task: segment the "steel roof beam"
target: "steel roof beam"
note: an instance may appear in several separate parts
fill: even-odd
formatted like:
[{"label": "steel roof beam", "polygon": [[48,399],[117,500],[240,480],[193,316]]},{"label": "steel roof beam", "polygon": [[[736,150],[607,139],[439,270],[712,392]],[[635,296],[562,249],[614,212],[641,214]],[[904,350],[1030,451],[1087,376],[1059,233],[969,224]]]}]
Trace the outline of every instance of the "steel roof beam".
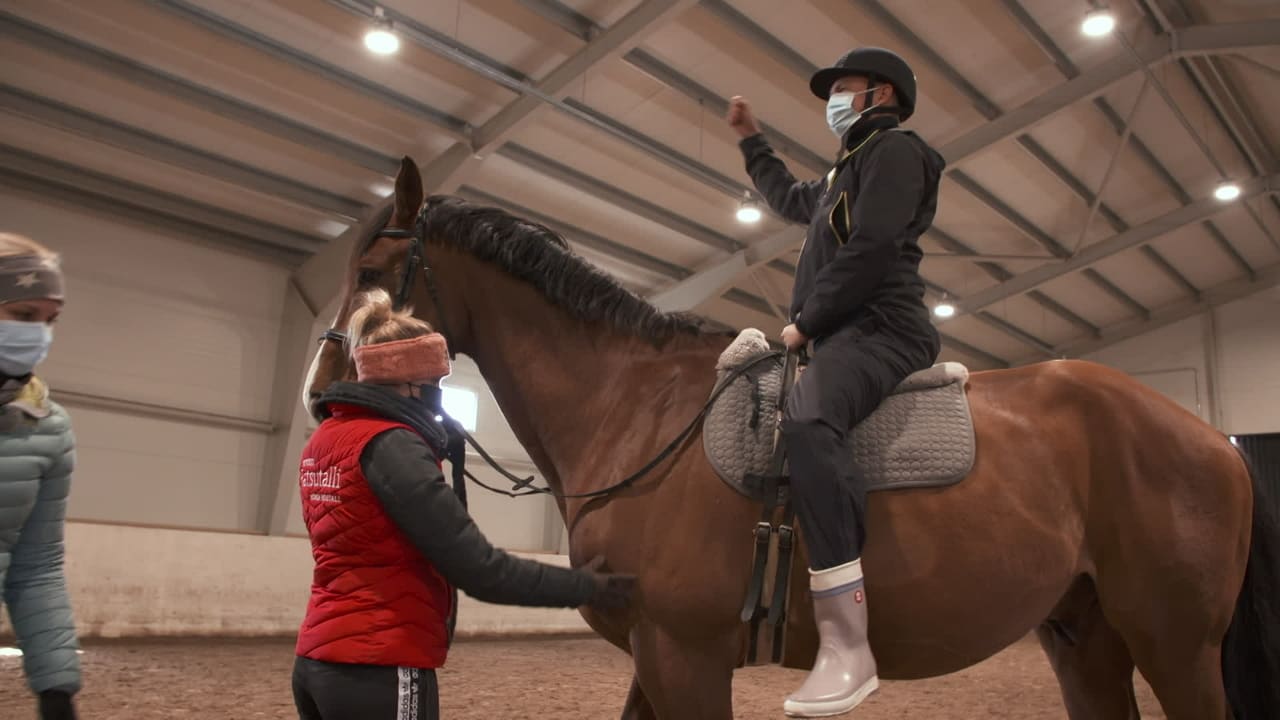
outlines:
[{"label": "steel roof beam", "polygon": [[201,174],[303,207],[326,213],[346,223],[363,215],[366,205],[336,193],[290,179],[217,154],[120,123],[114,120],[29,93],[22,89],[0,82],[0,110],[28,118],[43,125],[58,128],[109,145],[114,146],[143,157]]},{"label": "steel roof beam", "polygon": [[[535,112],[544,108],[544,97],[557,98],[574,82],[594,67],[620,56],[693,5],[697,0],[644,0],[613,25],[599,33],[544,77],[531,83],[537,94],[525,93],[504,107],[488,121],[473,130],[469,142],[460,142],[427,165],[424,178],[431,177],[430,191],[448,193],[456,189],[458,174],[477,159],[501,147],[512,134],[529,121]],[[369,18],[374,16],[376,4],[343,0],[338,5]],[[392,12],[387,15],[401,26],[421,31],[421,26],[405,16]],[[362,11],[353,8],[368,5]]]},{"label": "steel roof beam", "polygon": [[[746,245],[736,239],[688,219],[603,181],[515,143],[507,143],[498,153],[522,165],[584,193],[663,226],[677,233],[720,251],[733,252],[743,249]],[[795,267],[774,259],[767,264],[773,269],[785,273],[794,273]]]},{"label": "steel roof beam", "polygon": [[[1256,119],[1246,110],[1239,91],[1230,78],[1225,75],[1219,57],[1204,56],[1197,58],[1180,58],[1178,63],[1191,80],[1219,123],[1231,138],[1244,159],[1248,162],[1254,174],[1260,174],[1277,165],[1277,158],[1259,132]],[[1158,7],[1147,0],[1141,0],[1149,14],[1162,30],[1173,27]],[[1274,236],[1254,207],[1246,206],[1246,210],[1257,227],[1274,242]],[[1173,5],[1189,25],[1192,21],[1191,14],[1183,1],[1177,0]],[[1280,203],[1273,195],[1271,201],[1279,211]],[[1212,77],[1206,79],[1201,64]],[[1219,89],[1224,97],[1219,98]]]},{"label": "steel roof beam", "polygon": [[1274,46],[1276,37],[1280,37],[1280,18],[1248,22],[1193,26],[1153,37],[1136,48],[1137,59],[1127,50],[1119,50],[1110,57],[1065,83],[1056,86],[990,122],[944,145],[940,150],[950,165],[954,165],[1001,141],[1025,132],[1046,119],[1084,99],[1095,97],[1146,66],[1162,63],[1176,58]]},{"label": "steel roof beam", "polygon": [[1150,319],[1124,323],[1104,329],[1101,337],[1064,345],[1058,351],[1064,356],[1078,357],[1161,328],[1202,313],[1212,308],[1233,302],[1280,285],[1280,262],[1258,271],[1254,278],[1238,278],[1205,290],[1200,298],[1181,300],[1154,311]]},{"label": "steel roof beam", "polygon": [[323,238],[311,236],[261,220],[228,211],[10,146],[0,144],[0,174],[8,184],[22,191],[44,190],[49,199],[87,207],[161,227],[177,237],[197,237],[294,266],[327,240]]},{"label": "steel roof beam", "polygon": [[[1189,204],[1193,199],[1187,191],[1141,139],[1131,132],[1129,124],[1105,97],[1095,97],[1092,102],[1102,113],[1112,128],[1122,139],[1128,136],[1135,153],[1171,188],[1181,205]],[[1017,0],[1002,0],[1006,9],[1069,80],[1079,77],[1081,71]],[[1188,288],[1193,296],[1200,291],[1165,258],[1148,246],[1143,253],[1180,286]],[[1206,222],[1205,227],[1219,247],[1239,266],[1247,273],[1252,273],[1253,269],[1213,222]],[[1108,207],[1100,206],[1101,212],[1116,231],[1123,232],[1130,226]],[[1083,185],[1069,176],[1062,179],[1079,195],[1093,204],[1098,199]],[[1148,84],[1157,87],[1166,101],[1168,97],[1158,83],[1153,82],[1148,68]]]},{"label": "steel roof beam", "polygon": [[[1046,357],[1056,357],[1053,346],[1044,340],[1006,320],[986,311],[981,311],[971,316],[980,322],[1036,350]],[[949,301],[958,295],[949,289],[927,279],[923,278],[927,290],[940,298],[945,298]]]},{"label": "steel roof beam", "polygon": [[819,67],[723,0],[702,0],[701,6],[719,18],[749,40],[753,44],[762,48],[778,62],[798,76],[807,78],[817,71]]},{"label": "steel roof beam", "polygon": [[151,0],[153,4],[191,22],[225,36],[234,38],[240,43],[290,63],[304,66],[311,72],[325,79],[452,133],[466,137],[469,133],[469,126],[463,121],[404,94],[374,83],[357,73],[311,55],[233,21],[219,14],[187,0]]},{"label": "steel roof beam", "polygon": [[[523,96],[531,96],[588,125],[630,145],[658,160],[706,184],[734,197],[740,197],[747,187],[729,179],[707,166],[671,149],[579,102],[545,92],[521,74],[508,70],[495,60],[463,46],[402,15],[387,9],[387,15],[397,21],[400,32],[426,49]],[[369,7],[371,3],[360,0],[328,0],[334,4],[349,10],[359,7]],[[168,3],[185,3],[185,0],[156,0]],[[691,4],[692,0],[681,0],[682,4]]]},{"label": "steel roof beam", "polygon": [[246,125],[288,141],[382,174],[394,175],[399,161],[359,144],[192,82],[165,71],[112,52],[7,12],[0,10],[0,32],[40,49],[111,74],[146,90],[175,98],[212,113]]},{"label": "steel roof beam", "polygon": [[765,264],[794,245],[796,237],[803,234],[798,228],[787,228],[767,238],[735,252],[726,259],[715,262],[708,268],[681,279],[679,283],[654,295],[651,300],[659,309],[671,310],[695,307],[718,295],[731,286],[741,274]]},{"label": "steel roof beam", "polygon": [[962,353],[984,361],[998,368],[1008,368],[1012,365],[1009,361],[956,338],[940,330],[939,335],[945,346],[949,346]]},{"label": "steel roof beam", "polygon": [[[630,65],[714,112],[723,115],[728,109],[728,100],[701,84],[671,67],[641,48],[635,48],[622,57]],[[556,0],[520,0],[522,4],[549,22],[584,40],[589,40],[603,30],[595,21]],[[773,146],[783,154],[794,159],[815,173],[824,174],[831,166],[831,160],[813,152],[808,147],[765,123],[760,123],[762,131],[768,136]],[[716,12],[720,9],[713,4],[703,0],[702,6]],[[737,13],[731,7],[728,12]]]},{"label": "steel roof beam", "polygon": [[518,144],[512,143],[498,150],[498,154],[537,172],[669,229],[714,249],[727,252],[738,250],[742,245],[736,240],[672,212],[652,202],[639,197]]},{"label": "steel roof beam", "polygon": [[[1213,198],[1204,198],[1129,229],[1124,232],[1085,248],[1079,253],[1066,261],[1044,265],[1011,278],[1000,285],[970,295],[957,303],[965,312],[972,312],[1002,300],[1034,289],[1058,277],[1085,269],[1102,260],[1123,251],[1143,245],[1161,236],[1186,226],[1212,217],[1232,207],[1234,203],[1224,203]],[[1280,174],[1250,179],[1242,184],[1241,201],[1263,193],[1280,190]]]},{"label": "steel roof beam", "polygon": [[[1042,293],[1034,292],[1028,294],[1029,299],[1069,323],[1091,334],[1099,333],[1099,328],[1085,320]],[[977,254],[971,247],[935,226],[927,234],[944,246],[957,253]],[[975,264],[988,275],[999,282],[1005,282],[1016,275],[998,263],[979,260]]]}]

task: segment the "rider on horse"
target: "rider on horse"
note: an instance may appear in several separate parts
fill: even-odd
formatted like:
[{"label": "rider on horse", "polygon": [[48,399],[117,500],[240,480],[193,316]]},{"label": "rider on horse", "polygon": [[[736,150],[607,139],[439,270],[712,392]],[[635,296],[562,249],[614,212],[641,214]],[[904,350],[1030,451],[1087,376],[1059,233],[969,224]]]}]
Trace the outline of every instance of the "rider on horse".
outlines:
[{"label": "rider on horse", "polygon": [[817,71],[810,80],[810,91],[827,102],[827,123],[841,141],[839,157],[825,179],[798,182],[765,141],[744,98],[733,98],[728,120],[739,135],[748,173],[772,209],[787,220],[809,224],[798,262],[789,319],[781,337],[791,351],[813,343],[813,356],[786,403],[782,427],[789,458],[792,491],[808,551],[811,588],[821,644],[812,673],[783,706],[789,716],[830,716],[850,711],[878,687],[876,665],[867,641],[867,609],[861,562],[867,480],[854,474],[848,434],[909,374],[932,366],[940,350],[939,335],[931,324],[919,270],[922,253],[918,240],[933,220],[944,159],[914,133],[898,128],[915,111],[916,78],[904,59],[882,48],[860,48],[845,54],[834,66]]}]

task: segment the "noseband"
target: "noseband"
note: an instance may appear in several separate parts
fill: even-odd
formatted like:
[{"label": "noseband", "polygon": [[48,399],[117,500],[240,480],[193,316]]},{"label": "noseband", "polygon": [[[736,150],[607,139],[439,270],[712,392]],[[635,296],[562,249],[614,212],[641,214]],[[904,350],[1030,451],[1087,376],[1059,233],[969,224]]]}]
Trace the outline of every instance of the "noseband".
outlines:
[{"label": "noseband", "polygon": [[[443,309],[440,303],[433,272],[425,254],[425,215],[428,208],[424,207],[416,219],[412,229],[384,228],[372,237],[370,242],[383,237],[411,240],[409,255],[406,260],[399,286],[393,299],[393,310],[400,311],[406,306],[413,288],[413,283],[417,267],[421,266],[425,282],[440,321],[440,330],[449,346],[449,352],[451,359],[455,356]],[[318,342],[331,341],[346,344],[348,340],[347,334],[331,327],[319,337]]]}]

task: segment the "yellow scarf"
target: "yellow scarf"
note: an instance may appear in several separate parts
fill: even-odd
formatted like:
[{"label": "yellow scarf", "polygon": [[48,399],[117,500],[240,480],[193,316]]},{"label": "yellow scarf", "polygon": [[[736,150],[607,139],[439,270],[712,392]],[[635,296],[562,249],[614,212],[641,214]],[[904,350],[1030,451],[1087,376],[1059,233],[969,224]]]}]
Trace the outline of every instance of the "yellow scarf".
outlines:
[{"label": "yellow scarf", "polygon": [[19,409],[26,414],[34,418],[40,419],[48,416],[51,412],[48,389],[47,385],[34,375],[29,382],[24,386],[15,399],[8,404]]}]

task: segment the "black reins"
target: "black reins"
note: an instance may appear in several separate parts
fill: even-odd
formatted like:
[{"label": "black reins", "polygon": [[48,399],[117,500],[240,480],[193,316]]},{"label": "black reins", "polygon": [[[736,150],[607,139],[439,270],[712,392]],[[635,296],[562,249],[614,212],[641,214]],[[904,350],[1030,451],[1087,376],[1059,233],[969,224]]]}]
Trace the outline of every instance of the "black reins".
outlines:
[{"label": "black reins", "polygon": [[[535,487],[533,475],[522,478],[510,472],[488,453],[460,423],[439,407],[440,416],[453,433],[465,439],[485,462],[514,485],[510,491],[493,487],[479,480],[463,466],[464,454],[449,452],[456,478],[464,476],[483,489],[509,497],[522,497],[534,495],[549,495],[562,499],[593,498],[602,497],[630,486],[650,472],[673,454],[692,433],[710,410],[714,402],[736,379],[767,360],[782,358],[785,352],[771,351],[753,358],[732,370],[714,389],[699,411],[672,441],[645,465],[621,480],[601,489],[583,493],[567,494],[559,493],[548,487]],[[393,299],[394,309],[398,311],[407,306],[417,266],[421,265],[425,282],[439,318],[442,333],[450,347],[449,355],[455,357],[445,316],[440,303],[432,269],[425,253],[425,216],[428,209],[425,205],[411,229],[384,228],[371,239],[386,237],[411,240],[411,244],[399,287]],[[330,341],[347,344],[348,334],[330,327],[319,337],[318,342]]]},{"label": "black reins", "polygon": [[717,385],[699,411],[676,437],[651,460],[639,469],[626,477],[602,489],[581,493],[567,494],[559,493],[548,487],[530,487],[535,478],[531,476],[520,478],[509,472],[483,450],[470,434],[458,426],[465,438],[487,463],[506,478],[514,483],[513,491],[506,491],[486,485],[466,471],[466,477],[479,486],[492,492],[512,497],[546,494],[562,499],[592,498],[605,496],[630,486],[650,472],[673,454],[697,427],[710,410],[714,402],[736,379],[767,360],[782,358],[784,353],[780,351],[771,351],[758,356],[735,368]]}]

